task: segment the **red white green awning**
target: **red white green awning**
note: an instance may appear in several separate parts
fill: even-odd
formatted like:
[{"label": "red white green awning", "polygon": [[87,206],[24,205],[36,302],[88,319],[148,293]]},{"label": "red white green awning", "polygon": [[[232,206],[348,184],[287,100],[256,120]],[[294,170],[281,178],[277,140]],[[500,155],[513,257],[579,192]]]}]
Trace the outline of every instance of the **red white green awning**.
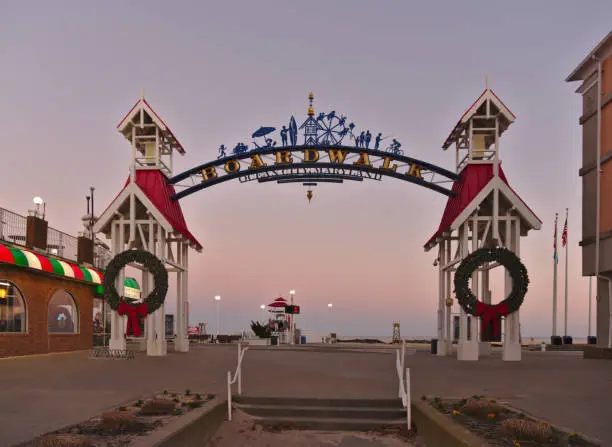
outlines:
[{"label": "red white green awning", "polygon": [[81,267],[68,262],[29,251],[23,248],[18,248],[0,243],[0,263],[7,263],[39,270],[96,284],[101,284],[103,279],[102,273],[91,268]]}]

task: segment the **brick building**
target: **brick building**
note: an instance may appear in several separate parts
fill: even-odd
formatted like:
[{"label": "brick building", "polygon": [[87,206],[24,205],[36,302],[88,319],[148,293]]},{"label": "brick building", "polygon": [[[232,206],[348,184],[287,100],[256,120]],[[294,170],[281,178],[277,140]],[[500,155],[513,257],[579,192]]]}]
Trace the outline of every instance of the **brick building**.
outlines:
[{"label": "brick building", "polygon": [[583,97],[582,113],[578,121],[582,127],[582,166],[578,173],[582,178],[582,239],[579,244],[582,248],[582,268],[583,276],[598,276],[596,297],[596,324],[597,346],[612,348],[611,302],[612,298],[612,126],[612,32],[610,32],[585,58],[575,70],[567,77],[566,82],[581,81],[581,86],[575,91]]},{"label": "brick building", "polygon": [[[103,246],[94,244],[85,236],[75,237],[48,227],[46,221],[38,215],[22,216],[0,207],[0,357],[90,349],[96,340],[101,343],[103,339],[105,316],[108,312],[103,304],[101,289],[102,271],[110,259],[110,252]],[[136,299],[140,298],[138,282],[133,278],[125,278],[125,295]]]}]

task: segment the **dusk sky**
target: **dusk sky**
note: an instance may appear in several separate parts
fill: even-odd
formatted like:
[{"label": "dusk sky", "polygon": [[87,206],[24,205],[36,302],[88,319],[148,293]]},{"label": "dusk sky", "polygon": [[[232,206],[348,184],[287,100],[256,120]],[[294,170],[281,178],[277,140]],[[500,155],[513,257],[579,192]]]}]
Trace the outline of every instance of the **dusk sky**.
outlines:
[{"label": "dusk sky", "polygon": [[[569,335],[586,337],[589,278],[581,278],[581,181],[577,174],[581,163],[580,97],[564,79],[611,29],[612,4],[609,0],[488,2],[484,1],[308,1],[143,2],[21,1],[0,0],[0,145],[3,149],[0,206],[25,215],[36,194],[46,200],[49,225],[74,235],[80,230],[90,185],[96,187],[96,207],[99,212],[117,195],[126,180],[132,150],[115,127],[145,90],[147,100],[171,128],[188,153],[175,159],[175,174],[215,158],[220,144],[232,147],[262,125],[280,127],[294,114],[299,121],[305,117],[308,92],[314,92],[316,112],[335,110],[348,116],[360,130],[370,129],[399,139],[406,154],[454,170],[455,154],[440,147],[461,115],[484,90],[487,75],[491,87],[518,118],[501,139],[501,158],[508,181],[544,223],[521,241],[521,256],[532,280],[521,313],[523,336],[548,336],[551,332],[554,214],[559,211],[559,236],[569,206]],[[302,312],[297,326],[342,335],[392,335],[392,323],[399,320],[403,336],[435,336],[437,301],[435,252],[424,253],[423,245],[438,227],[447,198],[434,191],[387,177],[382,180],[317,186],[309,205],[304,185],[229,181],[180,200],[190,229],[204,246],[201,255],[191,251],[189,285],[191,324],[206,320],[213,331],[215,323],[214,295],[221,295],[221,332],[240,331],[262,315],[259,306],[294,289]],[[559,328],[563,327],[564,250],[559,261]],[[503,285],[493,285],[493,302],[502,300]],[[175,310],[174,288],[170,290],[167,313]]]}]

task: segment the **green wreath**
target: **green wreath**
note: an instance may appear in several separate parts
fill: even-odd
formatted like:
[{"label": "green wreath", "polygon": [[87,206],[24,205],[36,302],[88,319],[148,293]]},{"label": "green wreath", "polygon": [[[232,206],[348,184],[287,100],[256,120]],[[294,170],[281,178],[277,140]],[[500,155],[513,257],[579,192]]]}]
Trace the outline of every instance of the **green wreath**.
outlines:
[{"label": "green wreath", "polygon": [[[166,269],[162,262],[155,256],[151,253],[143,250],[127,250],[115,256],[110,262],[107,267],[103,280],[104,297],[114,311],[119,311],[120,307],[124,308],[127,306],[134,308],[139,308],[146,303],[146,307],[147,314],[151,314],[156,310],[161,307],[164,302],[168,289],[168,274]],[[124,267],[131,262],[135,262],[141,264],[153,275],[155,287],[151,293],[140,303],[132,304],[125,301],[118,293],[115,286],[116,278]]]},{"label": "green wreath", "polygon": [[[529,280],[526,268],[516,254],[506,248],[500,247],[496,248],[482,248],[470,253],[461,263],[454,274],[454,291],[458,302],[465,312],[471,315],[482,317],[485,328],[491,321],[495,326],[495,333],[499,333],[499,327],[497,326],[498,316],[506,316],[519,310],[523,302],[528,288]],[[510,294],[503,301],[496,305],[488,305],[478,300],[469,287],[469,282],[474,271],[483,265],[495,261],[507,269],[512,280],[512,288]]]}]

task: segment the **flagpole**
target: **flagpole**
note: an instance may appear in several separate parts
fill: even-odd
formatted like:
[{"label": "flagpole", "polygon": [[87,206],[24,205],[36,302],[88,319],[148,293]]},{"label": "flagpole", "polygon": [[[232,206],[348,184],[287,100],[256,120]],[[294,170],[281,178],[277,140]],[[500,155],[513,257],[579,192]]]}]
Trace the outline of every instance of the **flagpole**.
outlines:
[{"label": "flagpole", "polygon": [[565,295],[564,297],[565,301],[564,324],[564,334],[567,338],[568,310],[568,250],[569,246],[567,238],[568,238],[568,208],[566,208],[566,218],[564,227],[565,241],[565,247],[566,251],[565,256]]},{"label": "flagpole", "polygon": [[553,337],[557,336],[557,282],[557,225],[558,213],[555,213],[555,217],[554,248],[554,259],[553,257],[554,265],[553,292],[553,313],[552,332]]}]

